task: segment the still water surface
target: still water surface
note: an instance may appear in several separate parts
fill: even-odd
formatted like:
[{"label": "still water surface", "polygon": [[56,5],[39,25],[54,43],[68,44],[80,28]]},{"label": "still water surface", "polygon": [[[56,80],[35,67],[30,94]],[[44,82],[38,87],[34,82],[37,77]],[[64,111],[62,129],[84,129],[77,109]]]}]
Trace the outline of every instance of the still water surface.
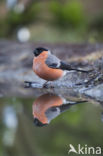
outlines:
[{"label": "still water surface", "polygon": [[[44,94],[36,98],[35,97],[31,98],[15,98],[17,97],[9,98],[1,98],[0,101],[0,140],[0,156],[30,156],[64,156],[68,155],[69,145],[70,143],[76,148],[78,144],[96,147],[99,146],[103,148],[103,120],[102,113],[103,109],[102,104],[77,101],[72,101],[69,99],[65,99],[58,95],[52,94]],[[76,155],[71,153],[70,155]]]}]

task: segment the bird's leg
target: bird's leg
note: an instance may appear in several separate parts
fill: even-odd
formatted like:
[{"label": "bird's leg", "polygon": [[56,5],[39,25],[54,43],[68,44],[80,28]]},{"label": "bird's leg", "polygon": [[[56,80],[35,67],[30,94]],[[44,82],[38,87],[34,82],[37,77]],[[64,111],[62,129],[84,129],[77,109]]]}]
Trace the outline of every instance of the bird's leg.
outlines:
[{"label": "bird's leg", "polygon": [[50,85],[52,84],[48,85],[48,82],[50,81],[46,81],[43,85],[43,88],[54,88],[54,85]]},{"label": "bird's leg", "polygon": [[47,86],[48,81],[47,81],[43,84],[43,88],[48,88],[48,84]]}]

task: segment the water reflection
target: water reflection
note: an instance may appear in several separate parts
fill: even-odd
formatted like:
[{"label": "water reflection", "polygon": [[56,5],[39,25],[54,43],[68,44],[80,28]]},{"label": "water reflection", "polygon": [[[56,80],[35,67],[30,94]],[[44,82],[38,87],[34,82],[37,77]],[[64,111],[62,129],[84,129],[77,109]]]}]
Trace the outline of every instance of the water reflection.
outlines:
[{"label": "water reflection", "polygon": [[[36,155],[43,156],[48,156],[46,155],[53,156],[60,155],[64,156],[68,155],[69,145],[72,144],[75,148],[79,144],[84,145],[82,146],[88,145],[86,146],[91,147],[103,146],[103,124],[100,119],[103,109],[100,104],[92,103],[88,102],[84,104],[80,102],[74,102],[81,99],[75,98],[69,95],[69,94],[65,96],[67,100],[63,99],[61,96],[52,94],[46,94],[39,97],[34,101],[35,97],[31,98],[3,98],[5,99],[0,98],[0,122],[1,120],[0,127],[0,156],[2,155],[13,156],[11,155],[24,156],[29,156],[27,155],[36,156]],[[38,128],[34,126],[33,121],[33,117],[38,118],[42,124],[49,125],[42,128]],[[32,115],[31,110],[33,104],[33,116]],[[37,95],[39,96],[41,94],[41,93]],[[42,115],[39,113],[42,112]],[[34,93],[33,91],[33,95],[35,95]]]},{"label": "water reflection", "polygon": [[88,101],[69,101],[60,96],[55,94],[48,93],[40,96],[34,101],[33,106],[33,111],[34,123],[36,126],[40,126],[39,127],[48,125],[51,121],[52,120],[62,113],[62,112],[66,111],[72,107],[73,106],[77,104],[83,103]]}]

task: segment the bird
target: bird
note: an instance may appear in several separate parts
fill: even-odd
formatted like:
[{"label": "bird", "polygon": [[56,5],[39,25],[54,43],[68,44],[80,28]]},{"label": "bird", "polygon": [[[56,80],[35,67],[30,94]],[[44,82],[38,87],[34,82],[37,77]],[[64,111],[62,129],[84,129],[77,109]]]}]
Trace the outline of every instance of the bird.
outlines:
[{"label": "bird", "polygon": [[73,106],[77,104],[83,103],[88,101],[71,101],[67,100],[63,97],[60,95],[55,94],[51,93],[47,93],[45,94],[44,94],[38,97],[33,103],[32,107],[33,111],[33,115],[34,121],[35,126],[39,126],[40,127],[48,125],[51,121],[52,120],[62,113],[64,112]]},{"label": "bird", "polygon": [[51,53],[51,51],[46,48],[41,47],[37,47],[33,52],[34,53],[33,64],[33,69],[34,73],[35,73],[41,78],[47,81],[46,82],[44,85],[45,87],[45,84],[49,81],[54,81],[59,79],[63,77],[67,72],[68,71],[69,71],[73,70],[79,72],[83,72],[87,73],[88,71],[80,69],[77,69],[75,68],[71,65],[61,60],[57,57]]}]

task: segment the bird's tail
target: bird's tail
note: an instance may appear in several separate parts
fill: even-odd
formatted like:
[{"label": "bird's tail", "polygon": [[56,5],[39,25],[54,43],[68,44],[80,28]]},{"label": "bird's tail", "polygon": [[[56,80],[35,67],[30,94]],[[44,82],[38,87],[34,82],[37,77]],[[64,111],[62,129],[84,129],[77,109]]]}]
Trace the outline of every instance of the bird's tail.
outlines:
[{"label": "bird's tail", "polygon": [[87,73],[93,71],[91,70],[85,70],[76,68],[71,65],[64,62],[61,62],[60,69],[65,70],[70,70],[68,71],[72,70],[76,70],[75,71]]},{"label": "bird's tail", "polygon": [[63,112],[70,108],[70,107],[74,105],[83,103],[83,104],[87,102],[89,102],[85,100],[83,101],[71,102],[70,104],[69,100],[67,104],[63,104],[60,106],[59,107],[61,112]]}]

